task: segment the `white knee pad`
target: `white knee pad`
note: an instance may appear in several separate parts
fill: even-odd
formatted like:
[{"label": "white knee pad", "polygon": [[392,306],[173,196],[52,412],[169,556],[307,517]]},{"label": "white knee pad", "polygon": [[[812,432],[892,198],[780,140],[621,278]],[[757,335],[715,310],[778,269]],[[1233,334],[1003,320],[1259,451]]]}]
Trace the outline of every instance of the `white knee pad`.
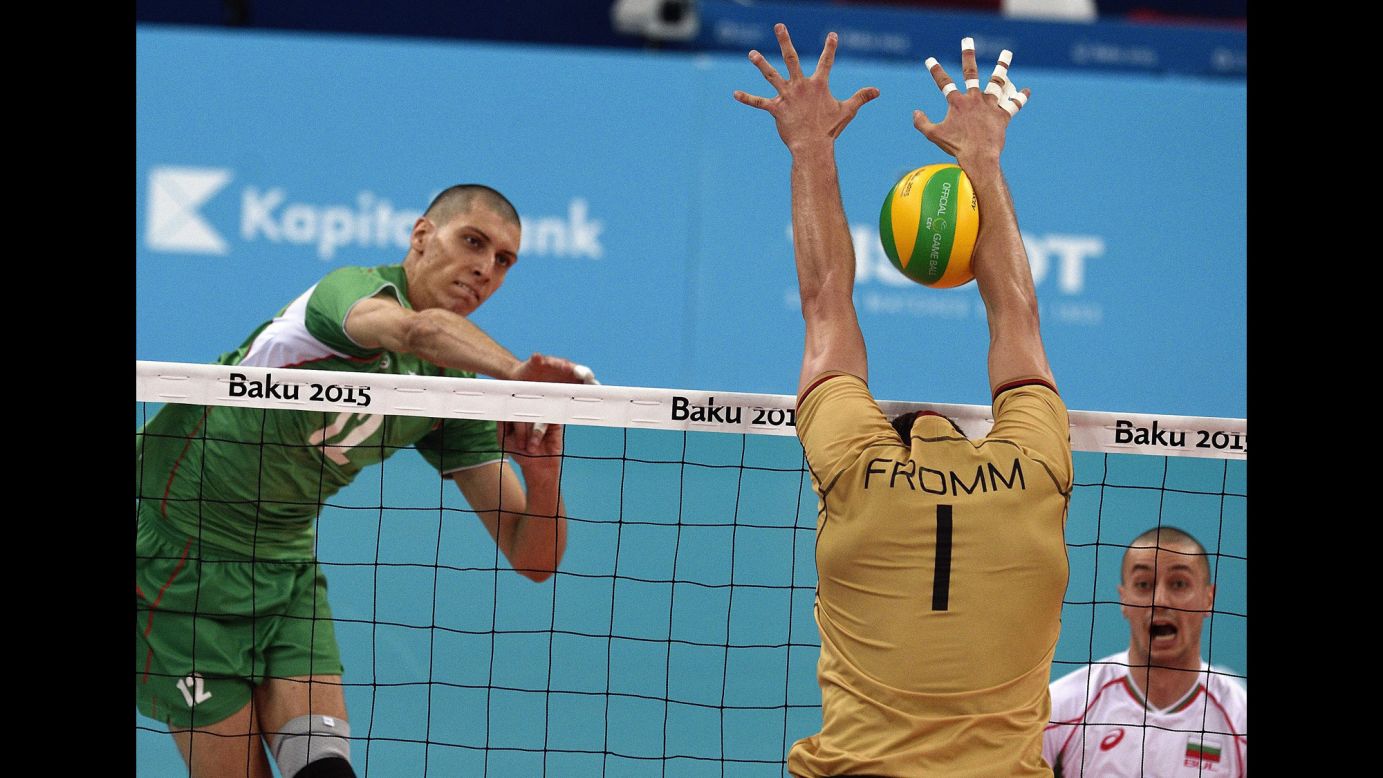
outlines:
[{"label": "white knee pad", "polygon": [[272,753],[282,775],[286,778],[291,778],[310,763],[329,757],[339,757],[350,762],[349,725],[345,719],[320,715],[304,715],[288,721],[275,736],[272,742]]}]

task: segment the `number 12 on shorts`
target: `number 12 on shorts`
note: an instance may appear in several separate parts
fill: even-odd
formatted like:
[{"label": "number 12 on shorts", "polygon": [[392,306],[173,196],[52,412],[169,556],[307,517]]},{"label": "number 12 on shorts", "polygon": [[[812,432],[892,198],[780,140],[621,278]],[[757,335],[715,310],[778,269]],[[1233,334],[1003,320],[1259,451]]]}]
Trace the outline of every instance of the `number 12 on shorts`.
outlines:
[{"label": "number 12 on shorts", "polygon": [[188,707],[192,707],[211,698],[212,694],[204,689],[204,679],[201,674],[195,672],[178,680],[176,685],[187,703]]},{"label": "number 12 on shorts", "polygon": [[945,611],[949,609],[949,589],[951,573],[952,541],[953,523],[952,506],[948,504],[938,504],[936,510],[936,527],[932,606],[932,611]]}]

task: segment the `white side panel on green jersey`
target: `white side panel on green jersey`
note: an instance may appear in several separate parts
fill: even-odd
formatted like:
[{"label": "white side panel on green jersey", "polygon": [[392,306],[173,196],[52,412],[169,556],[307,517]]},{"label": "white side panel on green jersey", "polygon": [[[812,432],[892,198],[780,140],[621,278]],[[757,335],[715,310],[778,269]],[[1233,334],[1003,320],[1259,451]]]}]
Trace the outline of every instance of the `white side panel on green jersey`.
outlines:
[{"label": "white side panel on green jersey", "polygon": [[292,366],[332,356],[344,358],[349,356],[330,348],[311,335],[306,326],[306,313],[309,300],[318,286],[314,285],[298,297],[255,338],[248,352],[238,364],[268,367],[281,367]]},{"label": "white side panel on green jersey", "polygon": [[[256,409],[252,407],[168,405],[149,421],[137,436],[136,468],[142,517],[175,543],[194,537],[203,547],[254,558],[311,559],[314,547],[314,522],[326,501],[365,469],[406,448],[413,448],[441,475],[502,460],[494,421],[378,415],[363,401],[358,410],[334,412]],[[355,305],[388,289],[407,307],[406,275],[402,266],[346,267],[335,269],[262,326],[238,350],[222,355],[221,364],[473,378],[470,372],[441,368],[412,354],[360,347],[344,331],[344,321]],[[272,391],[272,386],[245,385],[244,391]]]}]

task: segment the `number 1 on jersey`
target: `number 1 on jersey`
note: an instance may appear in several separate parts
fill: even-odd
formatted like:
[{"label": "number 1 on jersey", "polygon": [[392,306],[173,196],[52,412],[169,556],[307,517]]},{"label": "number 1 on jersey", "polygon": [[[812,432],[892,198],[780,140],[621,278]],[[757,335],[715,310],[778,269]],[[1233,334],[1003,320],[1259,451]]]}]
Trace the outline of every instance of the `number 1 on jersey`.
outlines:
[{"label": "number 1 on jersey", "polygon": [[952,540],[953,523],[952,518],[952,506],[948,504],[937,504],[936,549],[934,569],[932,611],[947,611],[949,603],[949,588],[951,572]]}]

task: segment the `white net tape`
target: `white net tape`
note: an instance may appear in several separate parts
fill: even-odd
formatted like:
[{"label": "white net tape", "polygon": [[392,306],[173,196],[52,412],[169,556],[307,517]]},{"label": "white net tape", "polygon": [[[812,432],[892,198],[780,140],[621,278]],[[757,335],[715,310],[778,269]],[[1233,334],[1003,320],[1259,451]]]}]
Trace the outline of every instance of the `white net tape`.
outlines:
[{"label": "white net tape", "polygon": [[[795,396],[714,391],[508,381],[142,361],[136,363],[136,401],[327,411],[346,411],[439,418],[468,418],[597,426],[795,436]],[[1070,414],[1072,448],[1077,451],[1247,460],[1247,419],[1181,416],[1072,410]],[[932,410],[954,419],[971,438],[982,438],[994,424],[990,406],[880,401],[881,410],[889,417],[910,410]]]}]

